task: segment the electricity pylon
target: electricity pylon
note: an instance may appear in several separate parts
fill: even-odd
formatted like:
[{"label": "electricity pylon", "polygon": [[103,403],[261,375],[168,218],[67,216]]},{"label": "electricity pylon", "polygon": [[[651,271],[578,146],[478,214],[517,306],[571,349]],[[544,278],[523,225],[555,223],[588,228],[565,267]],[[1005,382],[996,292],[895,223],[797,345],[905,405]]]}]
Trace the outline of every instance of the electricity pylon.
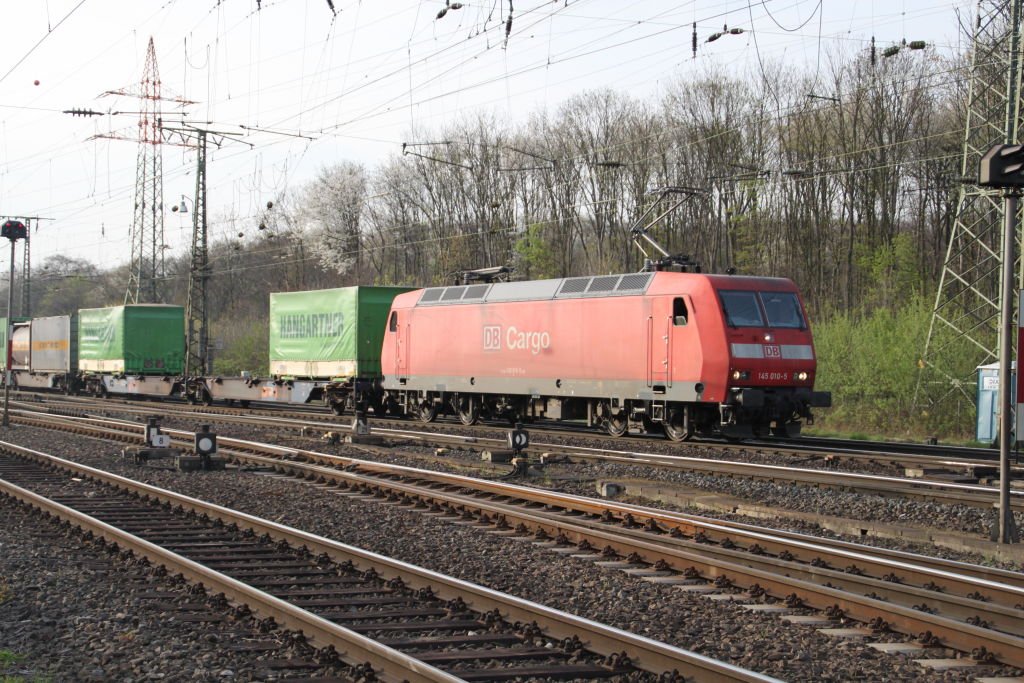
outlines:
[{"label": "electricity pylon", "polygon": [[[144,302],[156,303],[161,299],[158,284],[164,277],[164,234],[162,164],[163,124],[161,104],[164,100],[187,106],[195,102],[175,97],[166,98],[161,95],[161,83],[156,59],[154,41],[150,36],[142,78],[137,92],[127,89],[106,91],[103,95],[123,95],[139,97],[138,141],[135,194],[131,232],[131,256],[128,282],[124,299],[125,304]],[[95,138],[132,139],[123,134],[97,134]]]},{"label": "electricity pylon", "polygon": [[[1003,258],[1017,258],[1000,252],[1003,220],[1002,190],[977,186],[978,165],[982,156],[995,144],[1016,144],[1021,138],[1021,61],[1019,57],[1022,0],[979,0],[972,44],[968,106],[962,157],[962,180],[955,217],[924,350],[919,363],[920,370],[914,404],[926,410],[948,400],[967,402],[973,406],[976,366],[997,361],[999,352],[1000,275]],[[1024,287],[1024,270],[1019,277]]]}]

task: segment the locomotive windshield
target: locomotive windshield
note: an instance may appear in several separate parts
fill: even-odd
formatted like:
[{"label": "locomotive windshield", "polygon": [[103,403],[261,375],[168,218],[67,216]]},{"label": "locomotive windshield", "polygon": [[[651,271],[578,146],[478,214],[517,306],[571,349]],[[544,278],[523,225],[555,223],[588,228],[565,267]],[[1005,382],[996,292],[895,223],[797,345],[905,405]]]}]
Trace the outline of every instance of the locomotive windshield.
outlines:
[{"label": "locomotive windshield", "polygon": [[790,292],[764,292],[719,290],[719,293],[729,326],[737,327],[762,327],[804,329],[805,324],[799,302],[795,294]]},{"label": "locomotive windshield", "polygon": [[770,327],[779,328],[790,328],[803,329],[805,326],[799,302],[796,295],[790,292],[761,292],[759,295],[763,304],[767,319]]},{"label": "locomotive windshield", "polygon": [[765,327],[764,322],[758,302],[756,292],[748,291],[723,291],[719,292],[726,314],[728,323],[735,327]]}]

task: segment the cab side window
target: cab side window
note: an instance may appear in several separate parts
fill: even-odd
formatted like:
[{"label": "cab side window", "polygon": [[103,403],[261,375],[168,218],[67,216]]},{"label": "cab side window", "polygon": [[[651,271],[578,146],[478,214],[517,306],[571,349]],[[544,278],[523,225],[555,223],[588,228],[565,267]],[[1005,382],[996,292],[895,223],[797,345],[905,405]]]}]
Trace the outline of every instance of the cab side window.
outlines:
[{"label": "cab side window", "polygon": [[676,297],[673,301],[673,325],[678,326],[686,325],[688,321],[688,311],[684,299],[680,297]]},{"label": "cab side window", "polygon": [[397,312],[392,311],[389,323],[389,332],[395,332],[398,326],[397,319]]}]

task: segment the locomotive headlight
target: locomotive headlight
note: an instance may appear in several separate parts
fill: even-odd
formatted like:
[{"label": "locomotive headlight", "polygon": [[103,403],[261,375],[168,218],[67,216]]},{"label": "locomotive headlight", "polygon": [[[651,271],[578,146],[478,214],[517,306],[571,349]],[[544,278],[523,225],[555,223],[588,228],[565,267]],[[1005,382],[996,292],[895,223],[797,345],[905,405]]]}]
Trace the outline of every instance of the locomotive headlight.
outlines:
[{"label": "locomotive headlight", "polygon": [[732,374],[732,380],[745,380],[749,379],[750,375],[749,371],[734,370]]},{"label": "locomotive headlight", "polygon": [[763,338],[765,343],[771,343],[773,340],[773,335],[769,333],[766,333]]},{"label": "locomotive headlight", "polygon": [[734,370],[732,374],[732,379],[735,380],[739,380],[741,377],[742,373],[738,370]]},{"label": "locomotive headlight", "polygon": [[809,374],[805,371],[802,371],[795,374],[795,378],[800,381],[804,381],[808,379]]}]

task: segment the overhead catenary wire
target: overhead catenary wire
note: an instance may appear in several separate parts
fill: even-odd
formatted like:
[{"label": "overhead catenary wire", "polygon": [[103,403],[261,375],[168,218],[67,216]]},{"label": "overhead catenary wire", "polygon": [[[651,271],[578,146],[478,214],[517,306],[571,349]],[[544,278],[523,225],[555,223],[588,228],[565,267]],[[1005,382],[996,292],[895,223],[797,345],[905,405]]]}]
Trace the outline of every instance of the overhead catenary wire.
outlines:
[{"label": "overhead catenary wire", "polygon": [[[573,8],[574,7],[574,3],[570,3],[568,7]],[[518,25],[519,20],[517,16],[516,22]],[[230,29],[232,27],[225,27],[226,29]],[[740,4],[740,8],[743,9],[742,7]],[[317,73],[319,73],[319,70],[317,70]],[[231,94],[236,94],[237,96],[237,93],[233,93]]]}]

